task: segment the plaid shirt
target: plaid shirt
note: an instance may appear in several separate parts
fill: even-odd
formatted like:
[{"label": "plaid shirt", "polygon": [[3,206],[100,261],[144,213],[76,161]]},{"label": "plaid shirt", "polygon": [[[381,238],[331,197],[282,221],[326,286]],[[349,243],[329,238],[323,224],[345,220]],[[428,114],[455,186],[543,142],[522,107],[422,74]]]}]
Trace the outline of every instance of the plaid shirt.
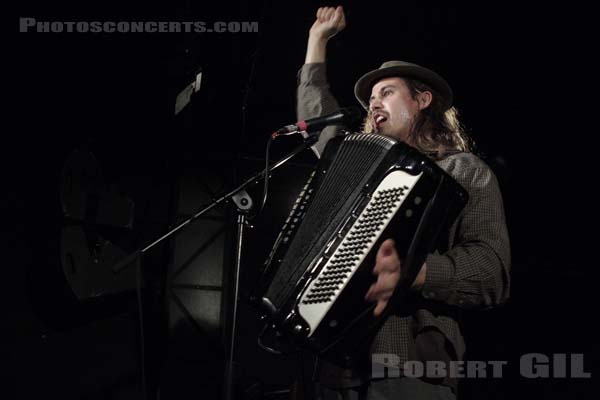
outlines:
[{"label": "plaid shirt", "polygon": [[[400,358],[400,366],[408,360],[462,360],[465,350],[465,345],[459,322],[461,309],[484,309],[503,303],[509,296],[510,248],[501,195],[495,175],[483,161],[471,153],[462,152],[449,155],[436,163],[468,191],[469,202],[446,235],[441,247],[427,257],[427,270],[425,282],[420,292],[416,293],[407,312],[390,316],[373,341],[369,352],[395,354]],[[336,111],[340,107],[330,91],[326,78],[326,68],[324,63],[304,64],[299,73],[297,100],[297,120],[319,117]],[[330,366],[319,375],[321,382],[330,386],[352,386],[368,378],[364,372],[349,371]],[[324,129],[313,151],[319,156],[328,140],[339,133],[339,127],[332,126]],[[446,340],[451,344],[451,348],[445,345]],[[452,386],[456,382],[444,382]]]}]

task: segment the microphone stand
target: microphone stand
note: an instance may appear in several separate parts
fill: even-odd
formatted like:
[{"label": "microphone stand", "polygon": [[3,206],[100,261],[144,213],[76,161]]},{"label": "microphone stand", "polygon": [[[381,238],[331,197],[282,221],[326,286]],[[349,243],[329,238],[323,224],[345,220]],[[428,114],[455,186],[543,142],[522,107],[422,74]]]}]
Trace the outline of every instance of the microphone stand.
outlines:
[{"label": "microphone stand", "polygon": [[[318,136],[313,134],[305,138],[302,144],[296,148],[290,153],[270,166],[257,173],[239,185],[230,190],[210,204],[202,208],[189,218],[182,222],[160,237],[149,244],[134,251],[112,267],[113,273],[118,274],[134,263],[141,264],[141,256],[160,243],[178,232],[217,206],[231,200],[237,205],[237,228],[235,246],[233,288],[233,307],[230,317],[231,319],[227,325],[229,329],[226,333],[228,342],[226,351],[227,357],[225,368],[224,381],[223,400],[233,400],[233,360],[234,356],[237,312],[237,300],[239,288],[239,277],[245,225],[246,225],[248,212],[252,206],[252,202],[245,189],[259,183],[260,180],[265,178],[267,174],[281,166],[298,154],[316,143]],[[145,376],[141,383],[145,385]],[[144,371],[144,365],[141,370]]]}]

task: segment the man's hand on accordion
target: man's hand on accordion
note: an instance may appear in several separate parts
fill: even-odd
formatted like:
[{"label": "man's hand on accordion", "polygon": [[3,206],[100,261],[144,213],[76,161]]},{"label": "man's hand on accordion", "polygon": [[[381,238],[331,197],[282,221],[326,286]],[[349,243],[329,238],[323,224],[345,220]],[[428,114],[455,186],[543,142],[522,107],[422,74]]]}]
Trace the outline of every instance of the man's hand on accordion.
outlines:
[{"label": "man's hand on accordion", "polygon": [[[387,305],[401,276],[401,261],[395,248],[395,243],[393,239],[388,239],[381,244],[376,257],[376,264],[372,272],[377,276],[377,281],[371,285],[365,297],[366,301],[377,302],[374,312],[374,316],[379,316],[383,311]],[[419,290],[424,282],[426,274],[426,264],[423,264],[417,277],[411,287],[412,289]]]}]

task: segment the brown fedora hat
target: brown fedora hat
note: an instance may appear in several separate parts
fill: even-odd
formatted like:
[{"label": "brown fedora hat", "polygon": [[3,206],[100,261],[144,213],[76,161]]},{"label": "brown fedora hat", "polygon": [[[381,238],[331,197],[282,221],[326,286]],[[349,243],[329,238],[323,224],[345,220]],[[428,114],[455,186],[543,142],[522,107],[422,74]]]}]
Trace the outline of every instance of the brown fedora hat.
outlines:
[{"label": "brown fedora hat", "polygon": [[443,102],[447,109],[451,107],[453,103],[453,94],[451,89],[447,82],[438,74],[431,70],[412,63],[401,61],[388,61],[382,64],[380,68],[369,72],[364,75],[356,82],[354,90],[355,96],[364,108],[368,110],[372,87],[378,81],[384,78],[393,77],[400,77],[413,78],[428,85],[441,96]]}]

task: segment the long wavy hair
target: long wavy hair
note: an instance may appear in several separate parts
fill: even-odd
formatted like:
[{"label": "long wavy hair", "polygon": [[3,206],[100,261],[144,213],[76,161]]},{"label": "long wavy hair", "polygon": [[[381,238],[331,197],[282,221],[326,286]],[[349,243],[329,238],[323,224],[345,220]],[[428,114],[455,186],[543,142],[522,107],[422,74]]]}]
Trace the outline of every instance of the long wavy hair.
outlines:
[{"label": "long wavy hair", "polygon": [[[472,152],[474,144],[472,140],[466,133],[463,126],[460,122],[458,110],[454,107],[447,109],[441,99],[440,95],[428,85],[416,80],[408,78],[401,78],[407,86],[413,99],[416,100],[418,94],[427,91],[432,92],[432,100],[429,106],[417,114],[411,128],[408,139],[408,143],[423,153],[435,159],[443,158],[447,153],[462,152]],[[363,129],[364,133],[375,133],[375,127],[370,109],[364,122]]]}]

